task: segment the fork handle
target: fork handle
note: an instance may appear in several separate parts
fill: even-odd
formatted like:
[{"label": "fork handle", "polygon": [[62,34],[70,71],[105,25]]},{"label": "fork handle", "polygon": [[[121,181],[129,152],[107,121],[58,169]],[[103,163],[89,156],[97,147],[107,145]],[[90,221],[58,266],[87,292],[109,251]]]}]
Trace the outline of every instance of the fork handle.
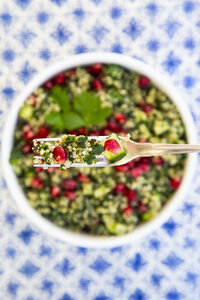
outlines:
[{"label": "fork handle", "polygon": [[148,143],[135,143],[135,147],[136,146],[134,151],[138,152],[138,156],[142,156],[146,157],[151,156],[156,156],[174,154],[194,153],[196,153],[200,152],[200,145],[184,144],[174,144]]}]

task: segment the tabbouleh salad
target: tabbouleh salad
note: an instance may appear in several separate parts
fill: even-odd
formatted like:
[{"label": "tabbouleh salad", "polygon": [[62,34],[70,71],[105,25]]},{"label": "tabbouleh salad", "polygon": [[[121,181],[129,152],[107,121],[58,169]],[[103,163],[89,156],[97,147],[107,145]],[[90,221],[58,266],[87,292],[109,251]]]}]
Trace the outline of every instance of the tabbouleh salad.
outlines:
[{"label": "tabbouleh salad", "polygon": [[90,136],[109,135],[113,133],[124,136],[129,132],[133,140],[138,142],[167,143],[186,143],[185,127],[180,115],[172,101],[146,77],[117,65],[96,63],[89,66],[83,66],[61,72],[38,88],[28,97],[20,110],[15,132],[13,148],[11,154],[10,161],[27,198],[31,206],[40,214],[57,225],[75,231],[98,235],[117,235],[126,234],[142,223],[150,220],[157,215],[180,185],[184,170],[186,155],[170,155],[162,157],[138,158],[122,166],[99,168],[72,168],[63,171],[58,168],[49,168],[45,170],[39,167],[34,168],[32,157],[33,138],[59,137],[65,134],[79,136]]}]

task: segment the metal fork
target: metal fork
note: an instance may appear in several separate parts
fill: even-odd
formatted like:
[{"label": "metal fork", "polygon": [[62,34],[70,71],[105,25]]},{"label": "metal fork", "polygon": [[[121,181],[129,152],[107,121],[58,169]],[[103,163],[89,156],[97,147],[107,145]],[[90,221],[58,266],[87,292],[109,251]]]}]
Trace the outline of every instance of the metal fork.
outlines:
[{"label": "metal fork", "polygon": [[[114,163],[109,163],[105,156],[101,155],[97,156],[97,161],[95,164],[89,165],[86,163],[72,163],[69,167],[96,167],[117,166],[122,165],[127,163],[136,158],[140,157],[144,157],[159,156],[173,154],[196,153],[200,152],[200,145],[182,144],[175,144],[153,143],[141,143],[135,142],[124,137],[118,136],[123,146],[127,151],[127,155],[120,160]],[[94,139],[98,142],[104,141],[108,136],[88,136],[88,140]],[[35,164],[34,167],[60,167],[60,164],[55,164],[51,165],[45,164]],[[48,138],[44,139],[37,139],[37,141],[52,142],[59,141],[59,138]],[[42,156],[33,156],[37,159],[42,159]]]}]

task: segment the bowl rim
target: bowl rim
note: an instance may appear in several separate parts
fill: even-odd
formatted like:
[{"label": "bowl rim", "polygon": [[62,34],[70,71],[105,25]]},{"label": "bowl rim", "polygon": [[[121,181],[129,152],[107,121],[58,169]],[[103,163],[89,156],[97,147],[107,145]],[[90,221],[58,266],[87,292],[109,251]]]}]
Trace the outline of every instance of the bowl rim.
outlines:
[{"label": "bowl rim", "polygon": [[188,155],[182,182],[179,188],[155,218],[148,222],[140,225],[130,233],[119,236],[96,236],[73,232],[69,230],[59,227],[43,217],[33,208],[29,204],[17,180],[17,178],[9,162],[10,150],[11,152],[14,131],[20,106],[31,93],[44,82],[56,74],[66,69],[91,64],[96,62],[103,63],[113,63],[149,77],[155,85],[168,95],[178,109],[185,125],[188,143],[195,143],[197,140],[197,135],[193,120],[186,104],[172,84],[161,74],[154,68],[139,60],[122,54],[117,54],[105,52],[98,52],[94,53],[87,53],[75,55],[54,63],[48,67],[42,72],[35,76],[31,81],[19,95],[13,104],[10,111],[4,126],[2,141],[2,148],[1,157],[3,170],[7,185],[15,201],[21,210],[39,229],[55,238],[76,246],[86,247],[103,248],[121,246],[125,244],[132,243],[143,237],[164,223],[181,202],[187,192],[192,181],[196,165],[197,155]]}]

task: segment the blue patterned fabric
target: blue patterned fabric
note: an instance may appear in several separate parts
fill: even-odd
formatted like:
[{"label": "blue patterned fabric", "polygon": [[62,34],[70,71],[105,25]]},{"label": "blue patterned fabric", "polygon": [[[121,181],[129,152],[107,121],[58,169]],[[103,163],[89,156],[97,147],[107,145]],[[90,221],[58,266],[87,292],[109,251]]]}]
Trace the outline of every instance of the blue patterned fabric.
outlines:
[{"label": "blue patterned fabric", "polygon": [[[163,73],[175,84],[192,113],[199,136],[200,102],[200,2],[193,0],[166,1],[156,0],[126,0],[122,1],[108,0],[11,0],[0,2],[0,114],[0,133],[12,103],[18,94],[33,77],[51,63],[71,55],[91,51],[108,51],[126,54],[146,62]],[[200,300],[200,204],[199,200],[200,188],[200,168],[198,164],[195,178],[188,194],[186,194],[179,208],[164,225],[139,242],[123,247],[99,250],[74,247],[52,238],[39,231],[17,208],[7,188],[3,175],[0,176],[0,299],[41,300],[45,299],[58,300],[162,300]]]}]

